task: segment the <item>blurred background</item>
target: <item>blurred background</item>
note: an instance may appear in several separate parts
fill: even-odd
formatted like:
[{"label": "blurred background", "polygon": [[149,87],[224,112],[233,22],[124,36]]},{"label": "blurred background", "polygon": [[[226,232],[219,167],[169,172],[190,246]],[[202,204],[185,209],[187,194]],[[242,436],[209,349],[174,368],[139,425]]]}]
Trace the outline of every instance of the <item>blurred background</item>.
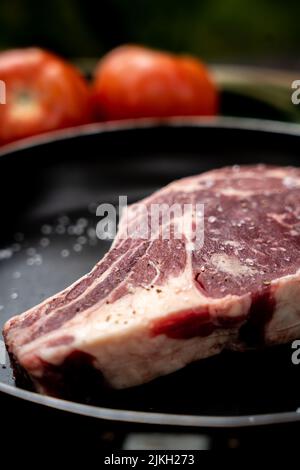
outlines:
[{"label": "blurred background", "polygon": [[71,0],[44,2],[37,0],[1,0],[0,5],[0,49],[32,45],[38,45],[55,51],[67,57],[97,57],[112,48],[124,42],[135,42],[179,52],[189,52],[200,56],[207,61],[221,63],[226,62],[259,64],[293,68],[299,67],[299,57],[298,50],[300,3],[296,0],[283,1],[279,0],[185,0],[113,0],[89,1]]},{"label": "blurred background", "polygon": [[188,0],[102,0],[97,2],[77,0],[52,0],[46,3],[38,0],[0,0],[0,50],[37,45],[51,50],[75,62],[89,77],[97,59],[109,50],[123,43],[139,43],[176,52],[194,54],[211,64],[215,79],[222,93],[222,114],[300,122],[300,106],[291,105],[291,83],[300,77],[300,61],[298,49],[300,2],[296,0],[281,1],[277,0]]}]

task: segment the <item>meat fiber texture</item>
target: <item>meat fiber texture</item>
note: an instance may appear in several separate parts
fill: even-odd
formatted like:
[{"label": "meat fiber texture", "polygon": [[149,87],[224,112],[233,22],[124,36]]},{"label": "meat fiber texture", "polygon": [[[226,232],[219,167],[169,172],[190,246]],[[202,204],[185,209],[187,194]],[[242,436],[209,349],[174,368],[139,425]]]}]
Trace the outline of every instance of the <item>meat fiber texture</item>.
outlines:
[{"label": "meat fiber texture", "polygon": [[288,342],[300,336],[300,170],[289,167],[272,167],[257,165],[228,167],[175,181],[141,202],[148,208],[153,204],[204,205],[204,234],[203,247],[195,242],[195,214],[193,210],[184,215],[184,232],[180,238],[175,238],[174,229],[179,221],[176,215],[167,222],[171,234],[167,240],[162,237],[128,236],[128,228],[147,216],[140,213],[136,204],[129,207],[127,215],[121,219],[118,234],[110,250],[90,273],[66,289],[26,312],[10,319],[4,327],[4,336],[7,348],[17,371],[24,371],[39,392],[61,397],[76,375],[76,386],[86,386],[80,379],[81,369],[90,370],[107,385],[119,389],[137,385],[177,370],[194,361],[220,353],[225,348],[240,350]]}]

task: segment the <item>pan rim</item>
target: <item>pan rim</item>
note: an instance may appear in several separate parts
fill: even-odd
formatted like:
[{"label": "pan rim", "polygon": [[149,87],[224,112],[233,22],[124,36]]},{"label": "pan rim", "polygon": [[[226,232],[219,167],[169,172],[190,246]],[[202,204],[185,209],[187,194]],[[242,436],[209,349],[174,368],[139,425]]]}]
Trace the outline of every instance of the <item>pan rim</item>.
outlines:
[{"label": "pan rim", "polygon": [[[227,416],[185,415],[116,409],[83,404],[42,395],[0,382],[0,392],[29,402],[63,411],[97,419],[140,424],[185,427],[218,428],[234,428],[264,426],[274,424],[282,424],[300,421],[300,410],[287,412],[233,416]],[[202,118],[180,117],[161,119],[151,118],[135,120],[118,121],[103,123],[94,123],[58,131],[54,131],[6,145],[0,151],[0,157],[16,152],[58,141],[63,141],[82,136],[94,135],[99,133],[123,131],[162,127],[191,127],[239,130],[276,134],[300,136],[300,124],[288,123],[280,121],[273,121],[247,118],[225,117]]]},{"label": "pan rim", "polygon": [[182,127],[211,128],[253,131],[255,132],[270,133],[300,136],[300,123],[290,123],[286,122],[253,118],[248,118],[225,116],[205,116],[201,117],[177,116],[179,117],[159,118],[145,118],[121,120],[91,123],[73,127],[46,132],[38,135],[21,139],[15,142],[3,145],[0,149],[0,157],[6,155],[34,147],[48,144],[59,141],[65,141],[73,138],[99,134],[99,133],[125,131],[163,127],[169,127],[173,128]]},{"label": "pan rim", "polygon": [[89,405],[47,396],[21,389],[0,382],[0,392],[40,405],[92,418],[111,421],[140,424],[185,427],[218,428],[239,428],[263,426],[296,422],[300,421],[300,411],[275,413],[258,414],[235,416],[227,416],[191,415],[181,414],[137,411],[107,408]]}]

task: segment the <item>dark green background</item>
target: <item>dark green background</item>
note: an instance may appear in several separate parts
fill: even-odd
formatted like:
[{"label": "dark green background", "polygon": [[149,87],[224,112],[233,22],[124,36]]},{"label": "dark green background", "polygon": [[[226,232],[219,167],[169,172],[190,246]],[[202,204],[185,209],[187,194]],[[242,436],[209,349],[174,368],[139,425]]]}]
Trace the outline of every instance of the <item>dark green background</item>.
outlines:
[{"label": "dark green background", "polygon": [[195,53],[210,61],[219,62],[261,63],[267,65],[297,66],[299,57],[300,37],[299,33],[300,5],[299,0],[172,0],[106,0],[90,1],[68,0],[0,0],[0,49],[22,46],[37,45],[51,49],[67,57],[96,57],[113,47],[124,42],[140,42],[152,46],[178,51]]}]

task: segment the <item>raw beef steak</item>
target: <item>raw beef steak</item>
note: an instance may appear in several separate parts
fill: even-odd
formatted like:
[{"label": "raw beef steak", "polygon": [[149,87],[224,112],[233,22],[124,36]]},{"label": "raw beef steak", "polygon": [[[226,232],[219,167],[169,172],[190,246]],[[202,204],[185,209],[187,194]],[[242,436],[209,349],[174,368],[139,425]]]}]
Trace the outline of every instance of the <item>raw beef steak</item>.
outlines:
[{"label": "raw beef steak", "polygon": [[252,166],[224,168],[176,181],[142,201],[146,209],[161,204],[178,206],[204,204],[204,242],[202,247],[195,242],[196,215],[194,210],[184,214],[184,230],[181,237],[175,236],[175,229],[180,220],[178,214],[166,221],[159,219],[159,231],[168,227],[170,236],[166,239],[162,236],[134,236],[133,226],[149,224],[149,215],[139,211],[137,205],[130,206],[127,217],[122,218],[117,236],[111,249],[90,273],[65,290],[26,312],[9,320],[4,327],[4,336],[8,351],[17,370],[25,372],[39,392],[65,397],[68,389],[84,385],[80,378],[81,370],[89,370],[108,385],[117,388],[134,386],[181,368],[190,362],[216,354],[225,348],[239,349],[284,343],[300,336],[300,169],[268,166]]}]

